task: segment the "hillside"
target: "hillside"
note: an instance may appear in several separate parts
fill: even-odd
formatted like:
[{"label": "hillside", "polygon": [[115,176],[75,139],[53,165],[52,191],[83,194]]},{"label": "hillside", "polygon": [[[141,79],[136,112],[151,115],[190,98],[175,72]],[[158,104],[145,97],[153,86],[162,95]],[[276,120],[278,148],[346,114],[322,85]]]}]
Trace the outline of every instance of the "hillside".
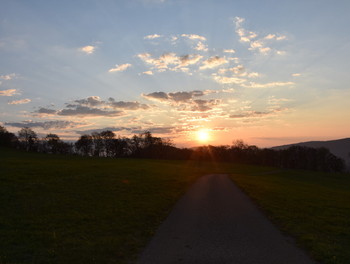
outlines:
[{"label": "hillside", "polygon": [[314,141],[304,142],[292,144],[273,147],[271,148],[274,149],[284,149],[293,146],[304,146],[308,147],[317,148],[324,147],[330,150],[330,152],[337,156],[341,158],[346,162],[346,166],[350,169],[350,155],[349,157],[350,149],[350,138],[346,138],[342,139],[326,141]]}]

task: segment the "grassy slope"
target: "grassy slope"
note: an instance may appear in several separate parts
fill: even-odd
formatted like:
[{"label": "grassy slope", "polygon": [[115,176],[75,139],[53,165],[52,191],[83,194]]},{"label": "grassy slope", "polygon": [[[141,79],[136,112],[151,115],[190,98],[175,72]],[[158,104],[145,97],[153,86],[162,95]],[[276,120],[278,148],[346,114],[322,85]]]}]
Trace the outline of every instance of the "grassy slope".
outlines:
[{"label": "grassy slope", "polygon": [[297,238],[297,243],[302,247],[308,250],[314,257],[322,263],[345,264],[350,262],[350,175],[333,174],[324,174],[315,172],[291,171],[276,171],[271,173],[233,174],[232,179],[243,189],[261,206],[273,221],[278,224],[281,229]]},{"label": "grassy slope", "polygon": [[325,263],[346,263],[350,257],[348,252],[350,237],[349,219],[350,215],[350,175],[325,175],[311,172],[289,171],[270,173],[274,169],[269,168],[239,165],[200,163],[181,161],[133,160],[100,159],[46,155],[31,153],[25,153],[0,149],[0,263],[129,263],[144,245],[167,214],[176,200],[197,177],[209,173],[232,173],[234,181],[255,199],[283,229],[298,237],[298,241]]}]

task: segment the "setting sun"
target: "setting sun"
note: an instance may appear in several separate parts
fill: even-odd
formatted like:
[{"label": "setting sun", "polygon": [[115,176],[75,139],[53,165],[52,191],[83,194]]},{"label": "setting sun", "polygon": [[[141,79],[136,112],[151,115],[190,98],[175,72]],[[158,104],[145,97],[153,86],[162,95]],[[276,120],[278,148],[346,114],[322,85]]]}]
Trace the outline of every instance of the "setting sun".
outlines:
[{"label": "setting sun", "polygon": [[206,130],[201,130],[197,132],[197,140],[201,142],[207,142],[210,138],[209,132]]}]

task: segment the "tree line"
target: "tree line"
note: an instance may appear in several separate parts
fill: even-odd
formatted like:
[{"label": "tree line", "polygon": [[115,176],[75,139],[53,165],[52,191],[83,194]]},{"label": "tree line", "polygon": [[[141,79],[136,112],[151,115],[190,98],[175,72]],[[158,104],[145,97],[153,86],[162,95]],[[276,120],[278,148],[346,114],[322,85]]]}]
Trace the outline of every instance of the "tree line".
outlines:
[{"label": "tree line", "polygon": [[345,170],[345,162],[331,153],[327,148],[313,148],[301,146],[293,146],[286,149],[278,150],[266,148],[262,149],[252,145],[247,145],[241,140],[234,141],[232,145],[214,146],[203,146],[195,148],[178,148],[174,146],[170,140],[160,138],[152,135],[149,131],[130,137],[120,137],[110,130],[81,135],[79,139],[74,143],[68,143],[61,140],[58,135],[51,133],[40,139],[34,131],[27,127],[20,129],[16,135],[7,131],[5,127],[0,126],[0,146],[13,147],[27,151],[31,151],[54,154],[77,155],[93,157],[126,158],[139,158],[166,159],[212,161],[241,163],[295,169],[301,169],[332,172],[340,172]]}]

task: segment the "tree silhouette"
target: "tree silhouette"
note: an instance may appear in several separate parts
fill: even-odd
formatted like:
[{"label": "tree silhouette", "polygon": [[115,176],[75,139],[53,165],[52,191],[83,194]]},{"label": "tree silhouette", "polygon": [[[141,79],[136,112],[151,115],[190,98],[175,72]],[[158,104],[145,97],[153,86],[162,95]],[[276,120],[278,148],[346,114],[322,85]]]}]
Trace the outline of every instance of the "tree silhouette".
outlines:
[{"label": "tree silhouette", "polygon": [[37,146],[38,140],[37,134],[31,129],[27,127],[25,127],[18,131],[18,137],[20,144],[20,146],[26,150],[27,151],[32,151],[37,150]]},{"label": "tree silhouette", "polygon": [[79,139],[75,144],[75,146],[78,152],[79,152],[83,155],[87,156],[91,156],[92,155],[93,147],[93,141],[91,136],[89,135],[82,135]]},{"label": "tree silhouette", "polygon": [[6,128],[2,126],[0,126],[0,146],[9,147],[11,147],[15,145],[17,141],[17,136],[16,138],[15,134],[8,132]]},{"label": "tree silhouette", "polygon": [[107,157],[111,157],[115,156],[113,152],[115,145],[115,135],[112,131],[108,130],[104,131],[103,130],[100,134],[101,140],[102,138],[102,143],[104,150],[105,154]]}]

